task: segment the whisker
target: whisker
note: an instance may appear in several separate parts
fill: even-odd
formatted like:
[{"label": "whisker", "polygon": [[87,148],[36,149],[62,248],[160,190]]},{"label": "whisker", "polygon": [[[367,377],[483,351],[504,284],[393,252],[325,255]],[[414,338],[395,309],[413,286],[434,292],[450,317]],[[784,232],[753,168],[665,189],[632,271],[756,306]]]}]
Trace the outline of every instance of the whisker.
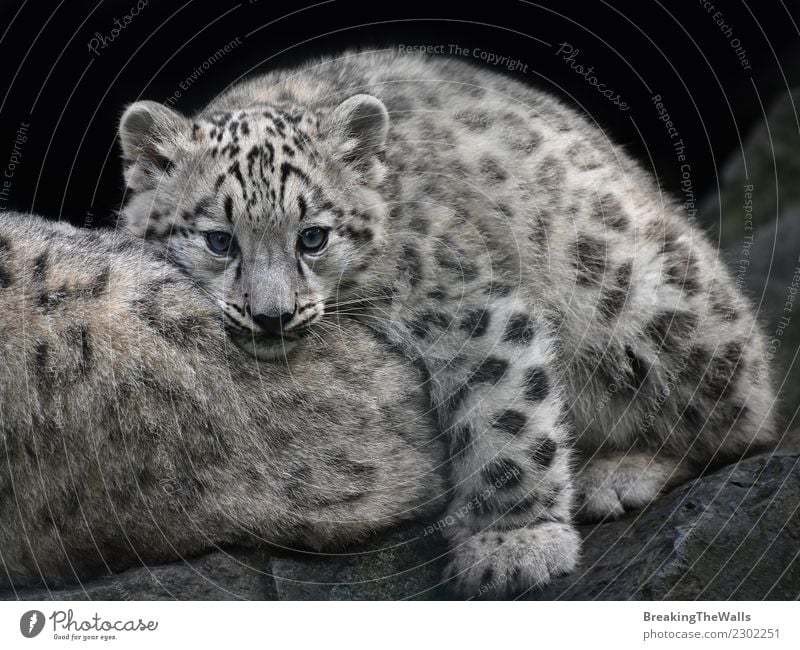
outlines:
[{"label": "whisker", "polygon": [[370,295],[361,296],[356,299],[341,301],[332,303],[327,301],[324,303],[326,307],[333,307],[346,305],[351,304],[370,302],[376,300],[387,300],[387,294],[374,294]]},{"label": "whisker", "polygon": [[319,333],[309,329],[308,335],[312,338],[317,341],[322,345],[329,348],[329,344],[325,340]]},{"label": "whisker", "polygon": [[332,311],[326,313],[326,317],[330,318],[339,317],[349,317],[357,319],[362,318],[381,318],[387,321],[391,321],[393,322],[399,320],[394,315],[388,312],[378,312],[344,311]]}]

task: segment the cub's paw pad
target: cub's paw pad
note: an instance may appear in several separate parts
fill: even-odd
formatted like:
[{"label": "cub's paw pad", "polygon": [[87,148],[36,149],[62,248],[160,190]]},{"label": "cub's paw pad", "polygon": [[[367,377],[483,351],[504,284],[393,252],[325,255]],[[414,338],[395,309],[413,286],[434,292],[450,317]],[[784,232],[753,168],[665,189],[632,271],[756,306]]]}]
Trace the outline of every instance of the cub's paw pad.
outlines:
[{"label": "cub's paw pad", "polygon": [[479,533],[462,541],[453,540],[452,558],[444,576],[446,581],[462,597],[469,599],[510,599],[573,571],[577,564],[580,552],[580,537],[574,527],[568,524],[550,522],[529,528]]}]

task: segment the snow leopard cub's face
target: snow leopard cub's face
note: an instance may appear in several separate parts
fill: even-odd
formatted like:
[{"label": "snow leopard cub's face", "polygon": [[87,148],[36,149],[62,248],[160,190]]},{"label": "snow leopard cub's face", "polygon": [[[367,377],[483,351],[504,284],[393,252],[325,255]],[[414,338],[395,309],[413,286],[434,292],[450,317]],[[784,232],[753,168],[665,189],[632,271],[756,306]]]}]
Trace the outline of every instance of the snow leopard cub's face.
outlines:
[{"label": "snow leopard cub's face", "polygon": [[371,262],[381,253],[384,206],[377,191],[385,173],[381,159],[388,128],[388,113],[380,101],[368,95],[355,95],[323,115],[297,107],[261,104],[226,112],[203,114],[192,121],[162,104],[144,101],[132,104],[123,115],[120,127],[128,194],[121,216],[122,225],[134,234],[164,243],[169,258],[199,283],[221,305],[232,337],[239,345],[262,359],[279,357],[337,305],[351,299],[354,289],[369,283]]}]

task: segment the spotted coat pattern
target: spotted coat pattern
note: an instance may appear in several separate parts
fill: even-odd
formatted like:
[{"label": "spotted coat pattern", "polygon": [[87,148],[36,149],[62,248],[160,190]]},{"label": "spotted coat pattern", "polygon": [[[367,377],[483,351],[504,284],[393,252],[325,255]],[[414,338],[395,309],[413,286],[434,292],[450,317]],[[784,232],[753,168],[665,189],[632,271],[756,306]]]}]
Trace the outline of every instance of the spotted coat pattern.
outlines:
[{"label": "spotted coat pattern", "polygon": [[[704,234],[687,222],[674,200],[661,194],[651,176],[586,119],[543,92],[460,60],[383,51],[349,53],[239,83],[191,119],[150,101],[131,105],[120,126],[130,196],[121,214],[123,224],[138,235],[163,242],[174,261],[224,303],[240,345],[265,359],[281,356],[297,337],[338,328],[348,317],[360,318],[424,370],[432,407],[449,442],[453,495],[444,532],[454,548],[448,577],[467,595],[511,596],[575,568],[580,551],[572,517],[603,518],[648,503],[664,486],[773,442],[773,393],[761,334],[752,312]],[[208,230],[229,231],[237,243],[225,260],[213,260],[202,238]],[[290,315],[279,339],[269,339],[252,314],[265,309]],[[298,237],[310,226],[329,233],[325,249],[312,255],[297,247]]]},{"label": "spotted coat pattern", "polygon": [[31,216],[2,212],[0,222],[0,586],[57,585],[128,568],[190,557],[220,545],[272,543],[287,548],[334,550],[385,527],[443,507],[445,448],[430,415],[418,371],[354,320],[318,347],[309,340],[298,345],[289,364],[264,364],[228,342],[218,305],[143,240],[110,231],[83,230]]}]

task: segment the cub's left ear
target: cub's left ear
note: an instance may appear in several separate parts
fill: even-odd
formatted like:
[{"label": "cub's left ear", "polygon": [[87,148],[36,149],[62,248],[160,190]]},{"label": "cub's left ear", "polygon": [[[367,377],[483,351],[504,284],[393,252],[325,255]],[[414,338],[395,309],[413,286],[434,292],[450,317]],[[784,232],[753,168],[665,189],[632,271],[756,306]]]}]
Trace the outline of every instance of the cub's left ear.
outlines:
[{"label": "cub's left ear", "polygon": [[382,180],[384,169],[381,160],[386,145],[389,122],[388,112],[384,104],[376,97],[366,94],[358,94],[347,99],[337,106],[329,116],[325,135],[332,139],[334,150],[334,155],[341,160],[353,166],[363,174],[363,182],[368,185],[375,185]]}]

